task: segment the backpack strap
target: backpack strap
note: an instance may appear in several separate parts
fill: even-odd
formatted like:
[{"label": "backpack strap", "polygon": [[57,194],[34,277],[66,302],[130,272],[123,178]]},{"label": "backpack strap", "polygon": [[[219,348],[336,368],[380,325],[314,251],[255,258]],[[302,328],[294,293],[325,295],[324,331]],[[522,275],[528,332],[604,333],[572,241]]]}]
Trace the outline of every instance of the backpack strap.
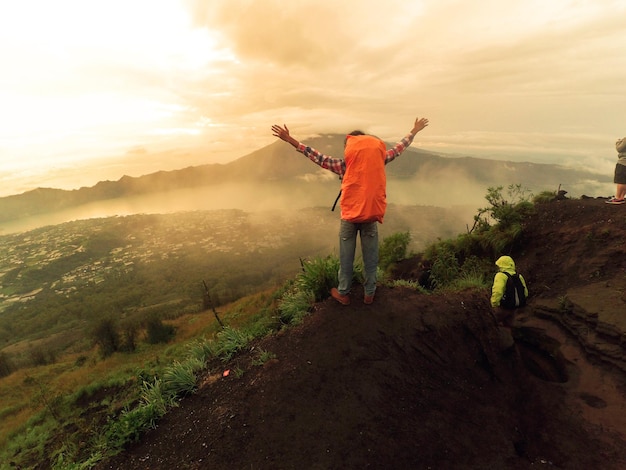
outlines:
[{"label": "backpack strap", "polygon": [[334,211],[338,201],[339,201],[340,197],[342,193],[341,189],[338,194],[332,207],[331,211]]}]

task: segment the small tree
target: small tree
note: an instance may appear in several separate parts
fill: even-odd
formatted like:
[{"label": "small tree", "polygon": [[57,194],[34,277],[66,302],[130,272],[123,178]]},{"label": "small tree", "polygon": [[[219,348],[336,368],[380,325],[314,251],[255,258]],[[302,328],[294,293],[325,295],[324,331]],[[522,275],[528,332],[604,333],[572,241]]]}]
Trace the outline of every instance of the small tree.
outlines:
[{"label": "small tree", "polygon": [[92,336],[95,342],[99,347],[103,357],[107,357],[119,350],[120,341],[118,332],[116,326],[116,322],[111,318],[103,318],[97,323],[92,332]]},{"label": "small tree", "polygon": [[137,345],[137,334],[138,328],[136,323],[132,322],[126,322],[121,329],[121,337],[120,350],[126,352],[135,352]]},{"label": "small tree", "polygon": [[13,372],[14,368],[14,367],[8,356],[4,353],[0,351],[0,377],[4,377],[9,375]]},{"label": "small tree", "polygon": [[161,319],[156,316],[151,316],[153,317],[149,318],[146,324],[147,338],[146,337],[147,342],[151,344],[166,343],[175,335],[175,328],[171,325],[164,324]]},{"label": "small tree", "polygon": [[503,186],[489,187],[485,197],[490,206],[479,209],[477,215],[474,216],[474,226],[470,232],[476,229],[480,232],[488,230],[492,225],[497,224],[502,229],[507,229],[516,224],[520,223],[524,216],[531,212],[533,208],[532,203],[528,201],[532,196],[529,190],[525,188],[520,184],[510,184],[507,189],[508,198],[503,195]]},{"label": "small tree", "polygon": [[46,350],[40,345],[36,346],[32,346],[29,351],[29,355],[30,361],[34,366],[40,366],[54,363],[56,360],[55,353],[49,350]]}]

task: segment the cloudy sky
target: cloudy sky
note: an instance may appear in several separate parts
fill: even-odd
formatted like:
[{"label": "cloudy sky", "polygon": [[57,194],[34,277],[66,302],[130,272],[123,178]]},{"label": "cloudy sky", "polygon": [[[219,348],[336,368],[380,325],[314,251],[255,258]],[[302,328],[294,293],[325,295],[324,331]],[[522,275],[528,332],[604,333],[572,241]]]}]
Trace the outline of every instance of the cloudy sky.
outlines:
[{"label": "cloudy sky", "polygon": [[613,173],[616,138],[626,136],[626,0],[333,0],[19,0],[0,0],[0,197],[41,186],[73,189],[100,181],[213,162],[227,162],[273,142],[270,130],[272,123],[286,123],[298,139],[325,132],[347,132],[357,127],[388,140],[398,139],[411,129],[415,117],[429,117],[431,125],[418,136],[414,146],[444,153],[584,166],[599,172]]}]

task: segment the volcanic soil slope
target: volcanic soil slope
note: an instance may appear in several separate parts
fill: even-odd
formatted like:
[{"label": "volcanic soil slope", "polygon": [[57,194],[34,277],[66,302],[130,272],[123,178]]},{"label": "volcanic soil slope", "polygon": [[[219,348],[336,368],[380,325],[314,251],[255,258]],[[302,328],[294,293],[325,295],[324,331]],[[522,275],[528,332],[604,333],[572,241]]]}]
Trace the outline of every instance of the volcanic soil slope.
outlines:
[{"label": "volcanic soil slope", "polygon": [[[530,304],[512,328],[515,345],[511,348],[490,314],[488,290],[473,290],[452,294],[423,294],[405,287],[380,287],[373,305],[362,304],[362,290],[356,286],[351,306],[341,306],[331,299],[318,303],[302,324],[265,338],[253,346],[272,353],[277,357],[263,365],[253,365],[254,351],[242,354],[227,364],[213,363],[198,392],[182,401],[139,441],[113,459],[99,464],[98,469],[525,469],[529,468],[626,469],[626,410],[623,351],[626,274],[626,207],[605,205],[600,199],[558,200],[537,206],[537,213],[526,222],[522,242],[511,253],[531,288]],[[408,279],[419,277],[419,259],[402,262],[396,276]],[[223,375],[223,370],[244,370],[243,376]]]}]

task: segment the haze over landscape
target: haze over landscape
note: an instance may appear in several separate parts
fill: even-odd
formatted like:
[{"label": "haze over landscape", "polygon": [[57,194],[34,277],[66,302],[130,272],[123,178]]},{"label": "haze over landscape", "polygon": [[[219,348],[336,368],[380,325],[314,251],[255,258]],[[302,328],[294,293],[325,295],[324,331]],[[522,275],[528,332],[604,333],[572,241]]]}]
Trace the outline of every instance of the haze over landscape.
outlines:
[{"label": "haze over landscape", "polygon": [[626,64],[621,58],[626,36],[622,21],[626,3],[620,0],[494,1],[426,0],[408,3],[397,0],[360,2],[244,0],[206,2],[181,0],[143,1],[27,0],[0,4],[0,59],[3,70],[0,80],[0,196],[16,194],[38,187],[73,189],[110,180],[197,165],[230,162],[276,141],[269,129],[273,123],[286,123],[300,141],[324,133],[345,133],[357,127],[393,142],[408,132],[416,115],[429,117],[431,125],[417,137],[413,147],[455,156],[468,155],[505,160],[574,165],[602,174],[612,175],[615,159],[614,141],[625,134],[622,124],[626,107],[623,80]]}]

